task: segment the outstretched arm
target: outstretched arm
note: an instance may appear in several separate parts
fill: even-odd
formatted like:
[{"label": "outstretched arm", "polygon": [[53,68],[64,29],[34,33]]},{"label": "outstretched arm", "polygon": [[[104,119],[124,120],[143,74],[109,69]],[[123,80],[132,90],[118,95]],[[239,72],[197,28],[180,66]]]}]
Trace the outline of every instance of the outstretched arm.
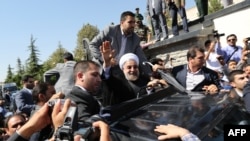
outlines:
[{"label": "outstretched arm", "polygon": [[193,134],[188,130],[184,128],[171,124],[166,124],[168,125],[163,125],[155,126],[157,127],[153,130],[155,131],[162,134],[163,135],[158,136],[158,140],[164,140],[168,139],[181,138],[182,140],[183,141],[188,141],[192,139],[192,141],[200,141],[200,140],[197,136]]}]

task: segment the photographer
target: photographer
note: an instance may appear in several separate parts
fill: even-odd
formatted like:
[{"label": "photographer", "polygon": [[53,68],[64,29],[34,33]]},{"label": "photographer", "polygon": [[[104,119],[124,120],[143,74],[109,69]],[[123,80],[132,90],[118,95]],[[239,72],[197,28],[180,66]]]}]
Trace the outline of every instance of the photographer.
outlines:
[{"label": "photographer", "polygon": [[[63,98],[64,98],[64,94],[60,93],[55,94],[55,90],[54,86],[48,83],[41,83],[39,84],[33,88],[32,94],[32,98],[34,102],[35,106],[35,108],[33,108],[31,112],[31,116],[41,108],[44,104],[50,100],[54,99]],[[40,131],[36,133],[35,133],[31,136],[30,140],[39,141],[43,141],[51,136],[50,132],[51,134],[52,129],[51,125],[49,125]]]},{"label": "photographer", "polygon": [[224,57],[224,60],[226,64],[227,64],[229,60],[234,60],[238,63],[240,61],[242,54],[242,50],[244,49],[240,46],[236,45],[237,40],[237,36],[235,34],[231,34],[226,37],[227,41],[227,44],[229,44],[225,47],[221,47],[220,42],[220,36],[215,37],[218,41],[216,45],[215,49],[217,53],[218,54]]},{"label": "photographer", "polygon": [[49,108],[48,103],[47,103],[32,116],[27,123],[26,123],[9,138],[8,141],[28,141],[28,140],[32,134],[39,131],[48,125],[52,123],[53,123],[54,128],[55,130],[60,126],[62,125],[64,121],[64,117],[66,114],[70,106],[70,100],[66,100],[62,110],[60,110],[61,108],[60,100],[59,99],[57,103],[56,103],[54,108],[52,112],[52,121],[51,123],[51,118],[49,114]]},{"label": "photographer", "polygon": [[211,69],[217,71],[217,72],[222,70],[222,64],[221,64],[219,59],[223,56],[218,55],[215,51],[215,47],[216,41],[206,40],[204,46],[205,44],[205,51],[206,49],[205,53],[206,67]]},{"label": "photographer", "polygon": [[[41,108],[31,117],[27,123],[26,123],[11,136],[8,140],[9,141],[28,141],[31,135],[39,131],[48,125],[53,124],[55,134],[57,132],[58,126],[59,128],[63,124],[65,119],[64,119],[70,107],[71,103],[70,99],[66,99],[64,104],[62,108],[61,109],[61,104],[60,99],[56,102],[52,112],[51,117],[49,114],[50,108],[47,103]],[[109,131],[109,126],[103,122],[102,121],[98,121],[93,123],[93,127],[99,128],[101,131],[100,141],[108,141],[110,140]],[[75,140],[82,138],[80,137],[82,136],[76,135]],[[54,135],[49,141],[53,141],[56,139]]]},{"label": "photographer", "polygon": [[250,55],[249,57],[250,51],[248,43],[249,39],[250,40],[249,36],[248,38],[244,38],[243,41],[244,46],[243,47],[241,56],[240,60],[237,64],[236,69],[241,69],[243,70],[246,65],[250,63],[249,62],[250,57],[249,59]]}]

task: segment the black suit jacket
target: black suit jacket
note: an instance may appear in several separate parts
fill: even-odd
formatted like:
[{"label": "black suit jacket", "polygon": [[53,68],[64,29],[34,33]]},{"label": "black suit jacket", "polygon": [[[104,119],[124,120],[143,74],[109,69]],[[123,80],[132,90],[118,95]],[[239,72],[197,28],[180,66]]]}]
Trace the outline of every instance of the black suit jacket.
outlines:
[{"label": "black suit jacket", "polygon": [[125,77],[123,73],[122,74],[116,75],[111,75],[109,79],[103,80],[105,87],[105,91],[103,91],[103,105],[106,106],[118,104],[122,102],[136,98],[138,93],[142,94],[146,94],[146,88],[147,84],[150,80],[148,76],[146,75],[142,75],[135,81],[128,81]]},{"label": "black suit jacket", "polygon": [[78,120],[80,121],[84,121],[93,115],[98,114],[99,114],[100,108],[100,106],[97,100],[92,95],[87,92],[83,90],[79,87],[78,86],[74,86],[70,94],[65,97],[68,98],[72,100],[77,104],[78,116]]},{"label": "black suit jacket", "polygon": [[[208,85],[215,84],[218,88],[219,89],[223,88],[221,87],[218,74],[214,71],[204,66],[201,69],[205,77],[205,79],[197,85],[196,85],[192,91],[203,91],[202,89],[204,85]],[[175,78],[182,86],[186,88],[187,69],[187,64],[183,65],[177,66],[172,69],[172,73]]]},{"label": "black suit jacket", "polygon": [[243,98],[246,110],[247,110],[249,114],[250,112],[250,82],[249,80],[245,86],[244,85],[243,94]]}]

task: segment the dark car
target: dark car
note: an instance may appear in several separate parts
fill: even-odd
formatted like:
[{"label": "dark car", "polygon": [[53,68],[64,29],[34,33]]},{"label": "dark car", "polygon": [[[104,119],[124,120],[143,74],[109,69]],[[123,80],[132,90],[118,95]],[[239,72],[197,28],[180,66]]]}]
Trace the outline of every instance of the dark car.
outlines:
[{"label": "dark car", "polygon": [[250,124],[250,116],[240,104],[229,102],[226,96],[216,95],[217,96],[206,95],[199,93],[185,93],[179,92],[175,87],[171,86],[155,93],[141,97],[140,98],[128,101],[121,104],[110,107],[106,107],[103,111],[103,113],[110,113],[109,122],[112,134],[116,136],[117,140],[146,141],[156,141],[158,135],[153,131],[156,125],[172,123],[188,129],[199,137],[203,141],[224,141],[224,125],[228,124],[243,125]]}]

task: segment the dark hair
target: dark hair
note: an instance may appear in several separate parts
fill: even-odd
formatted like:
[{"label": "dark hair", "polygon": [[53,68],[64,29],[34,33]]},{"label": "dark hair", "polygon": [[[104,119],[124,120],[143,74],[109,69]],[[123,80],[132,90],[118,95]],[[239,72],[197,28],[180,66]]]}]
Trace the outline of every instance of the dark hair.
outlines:
[{"label": "dark hair", "polygon": [[21,113],[17,113],[13,115],[11,115],[5,118],[4,123],[4,128],[8,128],[8,124],[9,120],[13,117],[17,117],[15,116],[23,118],[23,121],[26,121],[26,117]]},{"label": "dark hair", "polygon": [[26,82],[30,79],[28,78],[33,78],[33,76],[29,75],[25,75],[22,77],[22,81]]},{"label": "dark hair", "polygon": [[160,58],[153,58],[149,61],[154,65],[160,63],[158,62],[162,62],[164,61]]},{"label": "dark hair", "polygon": [[39,102],[39,94],[41,94],[46,95],[46,91],[47,91],[49,86],[51,86],[51,84],[47,83],[41,83],[39,84],[33,88],[32,93],[33,102],[35,103],[35,104]]},{"label": "dark hair", "polygon": [[227,39],[232,36],[234,36],[237,40],[237,36],[234,34],[230,34],[225,38]]},{"label": "dark hair", "polygon": [[74,74],[75,78],[78,72],[83,72],[83,73],[87,72],[87,71],[89,68],[90,64],[92,64],[100,68],[101,68],[100,64],[97,63],[97,62],[90,60],[81,60],[83,61],[79,61],[75,64],[74,69]]},{"label": "dark hair", "polygon": [[211,45],[211,40],[206,40],[204,44],[205,47],[209,47],[210,43]]},{"label": "dark hair", "polygon": [[63,58],[69,61],[73,60],[74,59],[72,54],[69,52],[65,52],[63,56]]},{"label": "dark hair", "polygon": [[228,63],[235,62],[237,65],[237,61],[235,60],[229,60],[227,63],[228,66],[230,64]]},{"label": "dark hair", "polygon": [[193,46],[188,50],[187,55],[187,60],[189,60],[189,58],[195,58],[197,54],[197,52],[201,52],[204,53],[205,52],[204,48],[196,46]]},{"label": "dark hair", "polygon": [[246,73],[242,70],[233,70],[228,74],[228,78],[229,82],[233,82],[235,78],[234,79],[235,75],[243,74]]},{"label": "dark hair", "polygon": [[133,12],[129,11],[126,11],[122,13],[120,19],[120,21],[125,21],[127,16],[135,17],[135,14]]},{"label": "dark hair", "polygon": [[249,66],[250,66],[250,64],[246,64],[242,66],[244,67],[242,68],[245,68]]}]

